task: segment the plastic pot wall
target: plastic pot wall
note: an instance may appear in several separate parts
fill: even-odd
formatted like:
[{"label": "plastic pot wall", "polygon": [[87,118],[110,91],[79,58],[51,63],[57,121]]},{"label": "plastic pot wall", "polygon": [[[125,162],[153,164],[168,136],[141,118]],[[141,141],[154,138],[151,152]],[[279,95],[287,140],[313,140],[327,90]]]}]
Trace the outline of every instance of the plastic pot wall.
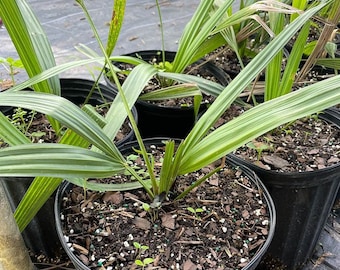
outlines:
[{"label": "plastic pot wall", "polygon": [[[25,243],[28,248],[35,253],[39,253],[41,252],[52,257],[56,255],[56,252],[60,246],[58,238],[56,233],[54,219],[54,198],[51,197],[40,210],[23,232]],[[76,104],[80,105],[84,102],[92,87],[94,82],[92,81],[80,79],[61,79],[62,96]],[[13,211],[15,210],[32,182],[33,178],[16,178],[6,177],[4,178],[0,178],[0,182],[3,186]],[[116,92],[104,85],[100,85],[100,90],[102,91],[95,90],[92,95],[89,102],[92,105],[97,105],[112,101],[116,95]],[[130,132],[121,142],[117,142],[118,145],[128,142],[134,137],[134,133]],[[137,120],[137,113],[135,108],[132,109],[133,113]],[[4,110],[8,113],[11,111],[7,106]]]},{"label": "plastic pot wall", "polygon": [[[327,119],[328,119],[333,123],[335,123],[339,128],[340,126],[340,107],[335,106],[327,110]],[[340,201],[340,186],[337,194],[336,199],[337,202]],[[340,216],[340,209],[337,209],[335,210],[337,215]]]},{"label": "plastic pot wall", "polygon": [[[275,235],[266,255],[268,259],[276,261],[285,265],[287,270],[300,269],[312,255],[317,242],[324,227],[338,192],[340,184],[340,163],[330,167],[313,172],[291,173],[281,173],[265,170],[254,165],[236,156],[232,155],[227,159],[246,166],[253,170],[260,178],[267,188],[274,201],[277,212],[277,223]],[[333,116],[329,111],[319,116],[331,122],[339,127],[340,123]]]},{"label": "plastic pot wall", "polygon": [[[240,270],[255,270],[264,255],[270,244],[273,238],[276,225],[276,212],[274,204],[272,199],[268,191],[264,185],[254,172],[248,168],[241,165],[242,170],[249,178],[252,181],[257,185],[259,189],[263,191],[263,199],[268,206],[269,220],[271,225],[268,234],[267,240],[253,257],[247,265]],[[61,207],[63,199],[65,192],[70,190],[73,185],[65,181],[59,188],[56,196],[55,203],[55,217],[57,232],[61,243],[67,254],[73,263],[77,270],[89,270],[90,268],[83,264],[79,258],[71,251],[69,243],[66,242],[65,237],[62,230],[62,226],[60,218],[61,216]],[[133,147],[138,149],[138,144],[135,142],[130,142],[121,146],[120,149],[122,153],[130,153]],[[145,145],[149,145],[153,144],[160,145],[162,140],[165,140],[165,138],[152,138],[144,140]],[[231,162],[232,164],[237,165],[237,163]]]},{"label": "plastic pot wall", "polygon": [[[139,117],[139,122],[138,126],[143,138],[156,137],[163,136],[177,138],[184,138],[193,127],[195,120],[193,107],[170,107],[160,106],[144,101],[137,100],[136,105]],[[225,73],[219,68],[210,62],[207,62],[198,69],[203,73],[209,76],[213,76],[218,80],[220,84],[225,85],[228,83]],[[155,58],[157,62],[161,62],[161,56],[160,51],[142,51],[133,53],[127,55],[136,57],[140,57],[147,62],[153,62]],[[176,53],[174,52],[166,52],[166,61],[173,61]],[[117,88],[106,75],[105,79],[108,85],[115,89]],[[200,111],[206,110],[206,104],[202,104]],[[198,61],[199,63],[204,61]]]}]

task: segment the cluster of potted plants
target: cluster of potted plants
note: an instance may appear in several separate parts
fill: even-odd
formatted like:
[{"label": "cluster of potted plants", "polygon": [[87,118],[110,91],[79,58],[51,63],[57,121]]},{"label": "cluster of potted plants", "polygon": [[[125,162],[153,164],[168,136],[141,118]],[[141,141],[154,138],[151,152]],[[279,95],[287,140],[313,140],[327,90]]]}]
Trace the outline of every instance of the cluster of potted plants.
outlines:
[{"label": "cluster of potted plants", "polygon": [[[333,31],[339,19],[340,3],[331,0],[311,5],[304,1],[304,5],[296,6],[296,0],[290,5],[277,1],[242,1],[238,11],[231,12],[232,0],[219,1],[209,0],[201,1],[191,19],[183,31],[178,50],[168,60],[164,48],[150,58],[143,58],[137,53],[127,56],[111,56],[124,18],[125,0],[114,1],[113,14],[106,48],[101,41],[83,0],[75,0],[83,10],[101,49],[101,56],[84,47],[87,58],[56,66],[51,48],[38,21],[25,0],[12,1],[6,0],[0,2],[0,15],[11,37],[30,79],[0,94],[0,138],[2,142],[0,150],[1,201],[0,205],[9,216],[0,227],[0,265],[5,269],[34,269],[22,245],[19,231],[23,231],[58,188],[55,203],[55,224],[61,244],[77,269],[144,269],[155,267],[162,269],[255,269],[263,257],[272,257],[288,269],[296,269],[302,266],[311,255],[339,189],[339,115],[336,109],[325,110],[340,103],[340,76],[335,74],[324,80],[293,89],[298,83],[298,69],[305,53],[303,46],[316,16],[323,16],[327,33],[334,33],[327,28],[333,24]],[[289,150],[274,148],[274,133],[280,130],[286,133],[285,140],[293,140],[291,128],[304,117],[309,117],[308,123],[314,126],[305,132],[306,138],[322,124],[327,126],[329,134],[321,142],[335,151],[329,156],[315,155],[324,151],[312,145],[316,159],[328,160],[313,171],[289,172],[280,169],[291,166],[277,154]],[[140,113],[140,100],[148,100],[153,103],[169,99],[187,113],[188,106],[191,123],[183,125],[175,121],[170,130],[179,130],[179,136],[161,131],[154,134],[147,132],[152,123],[143,129],[143,114],[136,116],[134,105]],[[205,55],[214,53],[222,47],[231,47],[241,59],[241,51],[249,48],[249,39],[260,43],[254,57],[231,80],[212,78],[216,73],[200,74],[207,66]],[[70,97],[66,97],[67,83],[57,76],[67,69],[93,62],[100,63],[107,78],[109,89],[97,82],[86,82],[87,90],[82,89],[83,82],[75,82],[76,91]],[[12,107],[37,112],[45,116],[55,140],[47,142],[43,140],[33,141],[28,128],[22,130],[8,113]],[[10,191],[5,181],[16,184],[28,180],[30,185],[14,214],[18,228],[13,225],[5,193]],[[312,64],[318,62],[335,69],[338,65],[336,59],[324,59],[320,53],[332,45],[322,32],[311,54]],[[261,103],[251,92],[252,104],[238,98],[246,89],[250,88],[265,69],[265,84]],[[119,145],[115,140],[127,119],[136,140]],[[232,117],[217,128],[216,123],[234,105],[244,108],[240,114]],[[256,165],[238,154],[245,145],[257,153]],[[290,57],[284,60],[282,49],[293,41]],[[269,171],[258,166],[264,156],[272,167]],[[105,116],[98,114],[98,107],[105,106]],[[14,253],[20,259],[15,261],[10,260]],[[163,138],[145,138],[160,134]]]}]

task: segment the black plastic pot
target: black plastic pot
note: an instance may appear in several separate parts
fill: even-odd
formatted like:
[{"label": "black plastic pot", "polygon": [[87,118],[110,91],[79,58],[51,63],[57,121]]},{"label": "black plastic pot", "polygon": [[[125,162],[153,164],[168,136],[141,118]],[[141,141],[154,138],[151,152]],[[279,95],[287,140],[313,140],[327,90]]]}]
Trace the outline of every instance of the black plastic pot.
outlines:
[{"label": "black plastic pot", "polygon": [[[327,119],[334,123],[339,127],[340,127],[340,108],[335,106],[327,110]],[[336,204],[337,206],[337,202],[340,203],[340,187],[339,189],[336,198],[335,206]],[[340,209],[339,208],[334,210],[337,216],[340,216]],[[322,116],[323,115],[319,116],[322,117]]]},{"label": "black plastic pot", "polygon": [[[300,269],[311,257],[322,230],[324,227],[338,192],[340,184],[340,163],[327,168],[312,172],[290,173],[284,173],[265,170],[232,154],[228,159],[239,164],[246,166],[253,170],[260,178],[267,188],[274,201],[277,212],[277,223],[275,235],[266,255],[267,260],[273,260],[284,266],[288,270]],[[329,110],[319,116],[340,128],[340,123],[339,118],[335,118]]]},{"label": "black plastic pot", "polygon": [[[143,137],[143,138],[163,136],[177,138],[184,138],[193,127],[195,120],[193,107],[171,107],[159,106],[146,101],[142,101],[138,100],[136,103],[136,107],[138,112],[139,118],[138,126]],[[214,76],[220,84],[225,85],[228,83],[226,75],[222,70],[210,62],[206,62],[199,68],[200,72],[209,76]],[[162,57],[160,51],[149,50],[151,51],[143,51],[127,54],[129,56],[139,57],[148,62],[160,62]],[[166,52],[166,61],[173,61],[176,53],[174,52]],[[117,88],[106,75],[105,77],[106,83],[111,87],[115,89]],[[202,104],[200,111],[206,110],[208,104]],[[202,63],[204,61],[198,61],[198,63]]]},{"label": "black plastic pot", "polygon": [[[276,224],[276,213],[274,204],[270,195],[268,191],[256,174],[248,168],[238,164],[231,161],[232,164],[241,168],[241,169],[249,178],[252,181],[258,186],[259,190],[263,190],[263,199],[268,206],[269,220],[271,225],[269,230],[267,239],[266,241],[246,266],[241,269],[244,270],[254,270],[257,266],[261,260],[269,246],[273,238]],[[72,252],[70,245],[66,240],[62,230],[61,217],[61,208],[65,192],[67,192],[71,189],[73,185],[65,181],[58,189],[55,201],[55,216],[57,232],[62,245],[75,267],[80,270],[89,270],[90,268],[83,264],[79,258]],[[135,142],[129,142],[128,144],[122,145],[120,149],[123,154],[131,152],[132,148],[138,148],[138,144]],[[166,138],[152,138],[144,140],[146,146],[153,144],[160,145],[162,140]]]},{"label": "black plastic pot", "polygon": [[[23,235],[26,246],[32,251],[37,254],[41,252],[51,257],[54,257],[60,246],[58,238],[55,229],[54,217],[53,210],[54,198],[50,198],[41,209],[23,232]],[[94,83],[93,81],[80,79],[60,79],[62,96],[76,104],[83,104]],[[14,211],[20,202],[31,183],[34,178],[17,178],[6,177],[0,178],[0,182],[4,187],[7,196],[13,211]],[[100,84],[100,91],[97,89],[93,92],[89,100],[90,105],[97,105],[112,101],[116,95],[116,92],[106,86],[107,85]],[[117,142],[117,146],[123,144],[131,140],[134,136],[133,130],[121,141]],[[8,107],[4,108],[4,113],[10,113],[11,108]],[[137,112],[134,107],[132,110],[137,122]]]}]

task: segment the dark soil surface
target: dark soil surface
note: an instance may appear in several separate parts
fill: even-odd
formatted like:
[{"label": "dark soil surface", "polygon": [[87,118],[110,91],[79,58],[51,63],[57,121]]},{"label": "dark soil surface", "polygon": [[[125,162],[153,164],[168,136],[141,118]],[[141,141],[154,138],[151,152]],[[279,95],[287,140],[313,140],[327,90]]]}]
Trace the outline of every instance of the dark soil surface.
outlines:
[{"label": "dark soil surface", "polygon": [[[316,120],[313,118],[304,118],[287,125],[278,128],[272,132],[258,138],[248,145],[237,150],[236,154],[266,169],[273,169],[288,172],[292,172],[313,171],[334,165],[340,162],[340,135],[339,129],[320,119]],[[262,147],[267,148],[260,154]]]},{"label": "dark soil surface", "polygon": [[[180,201],[175,202],[165,199],[160,208],[147,211],[144,203],[150,203],[150,199],[142,189],[129,192],[109,192],[99,193],[88,190],[84,192],[83,188],[75,187],[64,195],[61,215],[63,231],[71,250],[91,269],[135,269],[142,269],[136,265],[137,259],[142,261],[150,257],[153,261],[145,269],[240,269],[245,266],[264,243],[270,229],[269,213],[262,191],[241,171],[225,166],[219,173],[214,175]],[[179,178],[174,187],[170,197],[173,197],[217,165]],[[135,165],[142,168],[143,164],[138,158]],[[161,149],[152,148],[154,153],[161,153]],[[120,181],[119,177],[109,181]],[[159,164],[158,157],[155,164]]]},{"label": "dark soil surface", "polygon": [[63,249],[60,246],[60,250],[55,253],[58,253],[58,255],[54,257],[50,257],[43,254],[37,254],[30,252],[29,253],[30,256],[33,264],[38,268],[36,269],[57,270],[71,270],[75,269],[74,266]]},{"label": "dark soil surface", "polygon": [[[230,48],[226,47],[220,47],[213,52],[206,56],[206,59],[213,62],[213,63],[231,77],[227,78],[230,80],[237,76],[238,74],[241,70],[242,69],[240,64],[236,55]],[[242,60],[245,66],[249,62],[250,61],[246,59],[242,59]]]},{"label": "dark soil surface", "polygon": [[[20,108],[18,109],[16,108],[8,117],[11,121],[20,130],[34,143],[54,143],[58,141],[58,137],[49,122],[45,115],[34,111],[26,110]],[[128,134],[131,132],[131,127],[130,123],[127,119],[118,133],[115,140],[117,142],[121,140]],[[100,115],[105,115],[107,109],[99,106],[95,108]],[[6,145],[0,139],[0,147],[5,147]]]},{"label": "dark soil surface", "polygon": [[[321,114],[306,117],[279,127],[256,139],[244,146],[236,150],[235,154],[267,170],[274,170],[288,172],[292,172],[313,171],[334,165],[340,162],[340,133],[339,128],[321,118]],[[231,107],[218,122],[217,126],[222,124],[243,112],[244,108],[238,105],[232,105]]]}]

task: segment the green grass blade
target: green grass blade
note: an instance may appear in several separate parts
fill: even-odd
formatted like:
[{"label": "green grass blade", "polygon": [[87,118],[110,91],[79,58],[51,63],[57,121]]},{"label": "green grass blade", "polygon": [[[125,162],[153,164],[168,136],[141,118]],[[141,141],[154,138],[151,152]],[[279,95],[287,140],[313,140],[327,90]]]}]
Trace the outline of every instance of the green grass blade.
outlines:
[{"label": "green grass blade", "polygon": [[186,83],[192,83],[197,85],[201,91],[207,94],[209,94],[213,96],[217,96],[223,91],[225,87],[218,83],[199,77],[192,75],[175,73],[163,72],[159,72],[158,75],[166,78],[175,80],[179,82]]},{"label": "green grass blade", "polygon": [[90,64],[96,62],[100,63],[102,66],[104,63],[104,59],[103,57],[99,57],[97,58],[81,60],[74,61],[56,66],[44,71],[33,77],[19,84],[14,86],[7,90],[5,91],[8,92],[13,92],[25,89],[25,88],[29,88],[31,85],[36,84],[40,82],[50,78],[63,72],[70,70],[70,69],[84,65]]},{"label": "green grass blade", "polygon": [[173,72],[178,73],[182,73],[187,66],[192,62],[195,55],[197,51],[202,44],[211,34],[211,32],[228,9],[231,4],[232,4],[233,0],[226,0],[220,8],[215,12],[214,16],[208,17],[209,13],[212,7],[214,0],[204,0],[206,1],[201,1],[195,13],[190,21],[187,25],[180,40],[179,46],[175,58],[173,62]]},{"label": "green grass blade", "polygon": [[[272,60],[268,65],[266,69],[265,80],[265,91],[264,98],[265,96],[265,101],[270,100],[278,96],[279,86],[281,75],[281,70],[283,57],[283,53],[281,50]],[[270,20],[269,18],[271,28],[276,35],[283,31],[285,20],[285,15],[278,13],[270,12],[269,14]]]},{"label": "green grass blade", "polygon": [[[122,86],[124,93],[126,100],[127,98],[129,108],[131,109],[133,105],[134,105],[140,94],[148,82],[158,71],[156,68],[151,65],[147,64],[141,64],[135,67],[127,78]],[[109,109],[107,113],[106,118],[107,123],[103,129],[103,132],[112,140],[114,139],[117,133],[123,124],[127,116],[127,113],[120,93],[118,93]]]},{"label": "green grass blade", "polygon": [[201,92],[196,84],[185,83],[183,84],[175,85],[164,88],[150,92],[141,95],[139,99],[142,100],[147,100],[151,101],[169,99],[173,99],[177,98],[188,97],[197,95],[201,95]]},{"label": "green grass blade", "polygon": [[[292,0],[292,6],[300,10],[305,10],[307,6],[308,2],[307,0]],[[290,20],[291,22],[297,18],[300,15],[296,13],[291,15]]]},{"label": "green grass blade", "polygon": [[333,59],[331,58],[321,58],[317,60],[316,64],[322,66],[333,69],[338,70],[340,70],[340,59],[338,58]]},{"label": "green grass blade", "polygon": [[20,231],[22,232],[45,203],[48,199],[58,187],[61,183],[63,179],[62,178],[44,177],[36,177],[25,194],[18,206],[14,214],[14,216]]},{"label": "green grass blade", "polygon": [[165,154],[164,156],[160,174],[159,191],[159,193],[166,192],[166,195],[170,188],[172,184],[171,178],[172,176],[171,168],[172,170],[171,162],[172,164],[175,148],[175,142],[171,140],[172,141],[167,141],[165,147]]}]

